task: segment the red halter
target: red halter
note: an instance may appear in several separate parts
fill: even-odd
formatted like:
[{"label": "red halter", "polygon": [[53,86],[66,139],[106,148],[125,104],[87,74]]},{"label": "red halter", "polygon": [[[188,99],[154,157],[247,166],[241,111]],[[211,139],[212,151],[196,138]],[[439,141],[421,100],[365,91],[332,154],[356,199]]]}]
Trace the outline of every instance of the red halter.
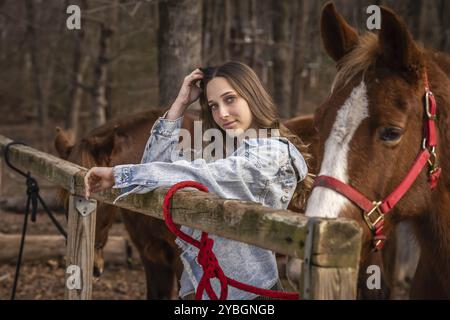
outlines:
[{"label": "red halter", "polygon": [[358,191],[348,184],[342,182],[330,176],[320,176],[316,177],[313,187],[323,187],[331,189],[346,197],[364,211],[363,217],[373,235],[374,245],[374,250],[377,251],[383,247],[386,237],[383,233],[383,229],[385,216],[397,203],[409,189],[427,163],[429,164],[429,181],[431,190],[435,188],[441,171],[437,161],[436,151],[437,139],[436,121],[437,119],[437,105],[434,96],[429,87],[427,74],[426,71],[424,76],[425,88],[425,108],[424,127],[422,149],[416,158],[410,170],[404,179],[391,194],[381,201],[371,201]]}]

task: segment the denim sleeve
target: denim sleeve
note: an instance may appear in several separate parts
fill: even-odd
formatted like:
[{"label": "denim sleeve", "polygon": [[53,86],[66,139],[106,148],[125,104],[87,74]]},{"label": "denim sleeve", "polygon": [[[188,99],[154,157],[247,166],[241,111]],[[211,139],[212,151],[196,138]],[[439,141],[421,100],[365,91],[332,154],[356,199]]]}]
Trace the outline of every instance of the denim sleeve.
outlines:
[{"label": "denim sleeve", "polygon": [[179,138],[179,132],[182,125],[183,117],[180,117],[174,120],[165,119],[167,112],[155,122],[151,130],[151,134],[144,150],[141,163],[147,163],[156,161],[165,162],[171,162],[171,157],[174,150],[177,145]]},{"label": "denim sleeve", "polygon": [[118,165],[113,168],[115,183],[114,188],[126,188],[130,186],[142,186],[137,193],[144,193],[149,192],[158,187],[169,187],[176,183],[187,180],[193,180],[203,184],[212,192],[223,198],[243,199],[242,198],[255,200],[254,198],[255,188],[263,188],[267,179],[262,176],[258,168],[245,157],[237,156],[232,156],[227,158],[208,163],[203,159],[199,159],[189,162],[185,160],[181,160],[170,163],[162,162],[156,162],[133,165]]},{"label": "denim sleeve", "polygon": [[175,161],[171,163],[161,162],[156,162],[133,165],[118,165],[113,168],[115,183],[114,188],[127,188],[133,185],[133,190],[120,196],[120,198],[131,193],[144,193],[149,192],[159,187],[169,187],[176,183],[187,180],[193,180],[203,184],[212,192],[222,198],[246,200],[260,202],[259,196],[270,186],[268,182],[273,180],[280,170],[280,166],[286,161],[287,151],[267,146],[251,147],[247,150],[240,152],[235,155],[208,163],[203,159],[197,159],[191,162],[184,160]]}]

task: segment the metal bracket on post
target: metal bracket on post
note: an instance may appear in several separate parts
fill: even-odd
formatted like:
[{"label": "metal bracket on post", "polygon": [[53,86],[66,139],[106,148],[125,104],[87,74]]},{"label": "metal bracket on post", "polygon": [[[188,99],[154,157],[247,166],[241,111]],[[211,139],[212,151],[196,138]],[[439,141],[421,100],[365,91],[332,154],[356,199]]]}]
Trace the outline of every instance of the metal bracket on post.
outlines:
[{"label": "metal bracket on post", "polygon": [[307,300],[311,298],[311,264],[312,250],[314,238],[314,227],[317,221],[311,217],[307,224],[307,232],[305,244],[304,249],[304,257],[302,271],[302,275],[301,279],[302,283],[301,287],[302,289],[301,298]]},{"label": "metal bracket on post", "polygon": [[97,202],[96,200],[87,200],[83,197],[78,196],[74,196],[75,198],[75,206],[78,213],[85,217],[87,216],[96,210]]}]

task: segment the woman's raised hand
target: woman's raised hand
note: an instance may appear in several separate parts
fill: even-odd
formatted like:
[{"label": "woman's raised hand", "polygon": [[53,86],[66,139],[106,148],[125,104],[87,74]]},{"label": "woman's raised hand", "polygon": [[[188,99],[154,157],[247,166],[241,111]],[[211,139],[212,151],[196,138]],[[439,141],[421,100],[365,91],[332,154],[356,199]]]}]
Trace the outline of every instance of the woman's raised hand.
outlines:
[{"label": "woman's raised hand", "polygon": [[93,167],[89,169],[84,178],[85,190],[85,196],[88,200],[91,194],[91,193],[95,193],[103,191],[108,189],[112,187],[115,182],[113,172],[113,167]]},{"label": "woman's raised hand", "polygon": [[183,81],[182,86],[176,99],[173,105],[180,107],[185,109],[187,107],[198,99],[202,91],[196,84],[197,80],[203,79],[203,72],[197,68],[190,74],[185,77]]}]

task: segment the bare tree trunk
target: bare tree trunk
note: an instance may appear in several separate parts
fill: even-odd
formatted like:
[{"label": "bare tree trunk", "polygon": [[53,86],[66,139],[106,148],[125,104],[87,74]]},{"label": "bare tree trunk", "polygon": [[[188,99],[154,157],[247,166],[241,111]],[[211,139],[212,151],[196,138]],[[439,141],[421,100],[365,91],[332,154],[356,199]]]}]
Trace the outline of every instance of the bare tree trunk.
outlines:
[{"label": "bare tree trunk", "polygon": [[159,18],[158,49],[159,85],[160,93],[159,100],[160,106],[166,107],[173,102],[176,97],[184,77],[195,68],[201,65],[202,43],[201,39],[202,35],[202,5],[201,1],[193,0],[166,0],[159,3]]},{"label": "bare tree trunk", "polygon": [[[109,119],[113,117],[115,108],[114,108],[113,104],[115,100],[113,98],[113,87],[114,79],[116,75],[113,61],[110,61],[107,67],[108,69],[108,73],[106,89],[106,99],[108,102],[105,112],[106,119]],[[113,26],[120,26],[120,0],[114,0],[115,5],[112,11],[108,20],[108,25]],[[111,54],[115,56],[114,59],[116,58],[120,47],[121,47],[120,42],[121,37],[116,35],[111,41],[110,50]]]},{"label": "bare tree trunk", "polygon": [[231,60],[230,59],[230,51],[231,29],[231,25],[232,19],[231,12],[231,4],[230,0],[224,0],[224,32],[222,50],[224,55],[223,57],[225,61]]},{"label": "bare tree trunk", "polygon": [[229,60],[231,19],[231,11],[230,0],[216,0],[218,1],[203,0],[203,16],[202,39],[203,44],[202,47],[202,51],[203,63],[206,65],[215,65],[223,63],[225,61]]},{"label": "bare tree trunk", "polygon": [[421,28],[421,13],[423,4],[423,0],[410,0],[405,2],[404,12],[407,23],[414,38],[419,40],[423,40],[420,28]]},{"label": "bare tree trunk", "polygon": [[252,45],[249,46],[250,52],[250,61],[249,63],[252,68],[255,69],[257,68],[257,57],[260,51],[259,48],[258,39],[260,31],[258,27],[258,23],[256,13],[256,0],[250,0],[249,6],[250,14],[250,37]]},{"label": "bare tree trunk", "polygon": [[[55,2],[48,6],[49,13],[54,13],[56,16],[49,22],[56,27],[51,29],[51,33],[52,35],[48,44],[41,45],[47,52],[47,59],[40,62],[46,69],[45,78],[43,76],[43,99],[47,114],[47,118],[51,119],[51,115],[49,108],[54,105],[53,95],[55,92],[55,84],[58,80],[57,78],[58,74],[57,69],[59,61],[56,52],[63,47],[64,32],[66,28],[66,17],[64,14],[69,3],[69,0],[65,0],[64,2]],[[47,152],[49,151],[49,146],[48,141],[52,141],[54,132],[52,127],[47,126],[43,126],[42,131],[44,138],[43,150]]]},{"label": "bare tree trunk", "polygon": [[230,8],[231,6],[230,29],[230,45],[229,50],[231,59],[235,59],[240,56],[240,53],[243,47],[241,43],[235,40],[242,38],[242,29],[241,25],[242,21],[237,17],[240,12],[238,6],[240,2],[237,0],[229,0],[231,3]]},{"label": "bare tree trunk", "polygon": [[83,77],[84,69],[87,65],[87,58],[83,58],[82,50],[83,48],[83,41],[85,37],[85,33],[84,29],[82,29],[77,31],[75,38],[75,42],[73,54],[72,71],[70,78],[71,87],[70,96],[70,107],[69,116],[66,122],[66,129],[71,129],[73,133],[75,140],[78,136],[79,122],[79,118],[83,93],[81,86],[84,82]]},{"label": "bare tree trunk", "polygon": [[291,115],[290,112],[291,88],[292,82],[292,55],[293,55],[290,36],[291,32],[291,15],[292,3],[288,0],[273,0],[274,16],[274,20],[273,24],[274,30],[274,50],[273,54],[274,72],[274,98],[275,102],[278,107],[279,113],[282,118],[287,118]]},{"label": "bare tree trunk", "polygon": [[26,30],[26,37],[28,41],[31,63],[32,73],[34,85],[34,89],[36,97],[36,110],[37,114],[38,122],[42,127],[46,127],[48,120],[48,108],[44,100],[42,79],[42,75],[39,60],[39,52],[37,35],[36,31],[35,26],[37,22],[35,16],[35,9],[34,4],[32,0],[25,0],[26,16],[27,25]]},{"label": "bare tree trunk", "polygon": [[203,13],[202,36],[202,52],[203,62],[207,65],[214,64],[218,57],[216,56],[221,53],[218,52],[216,43],[219,38],[216,34],[220,31],[215,28],[215,21],[217,21],[215,14],[215,8],[221,5],[221,1],[213,1],[203,0]]},{"label": "bare tree trunk", "polygon": [[[9,30],[6,28],[4,28],[6,24],[4,21],[4,17],[0,18],[0,25],[2,29],[2,31],[0,34],[0,47],[4,49],[7,44],[8,32]],[[6,57],[7,51],[5,50],[0,50],[0,61],[4,61]],[[3,10],[6,1],[2,0],[0,2],[0,10]]]},{"label": "bare tree trunk", "polygon": [[272,94],[273,94],[272,84],[269,77],[273,62],[273,3],[270,1],[263,1],[251,0],[251,27],[252,49],[252,57],[251,64],[253,69],[257,73],[266,89]]},{"label": "bare tree trunk", "polygon": [[76,37],[74,50],[73,55],[73,61],[71,78],[70,107],[70,114],[67,120],[66,127],[71,129],[73,133],[74,138],[78,138],[79,128],[79,120],[83,95],[84,92],[81,86],[83,85],[84,81],[84,73],[87,66],[89,60],[87,56],[83,56],[82,52],[83,46],[83,42],[85,35],[84,29],[78,31],[78,33]]},{"label": "bare tree trunk", "polygon": [[[416,8],[419,20],[419,37],[414,39],[418,40],[426,46],[426,47],[439,48],[441,37],[439,33],[441,29],[439,15],[440,17],[440,12],[438,12],[438,6],[437,1],[428,1],[424,2],[420,1],[417,5],[421,5],[417,8]],[[412,22],[407,25],[412,26]]]},{"label": "bare tree trunk", "polygon": [[232,20],[230,33],[231,37],[231,44],[230,49],[231,59],[239,60],[251,66],[252,55],[250,46],[252,45],[253,38],[251,32],[250,22],[252,18],[250,9],[249,4],[249,0],[230,0],[232,4],[231,9],[232,7],[231,14],[232,12],[231,22]]},{"label": "bare tree trunk", "polygon": [[292,89],[290,105],[290,111],[289,113],[291,117],[297,115],[301,108],[304,99],[303,76],[303,70],[305,63],[304,59],[305,41],[306,33],[305,31],[306,27],[305,22],[307,18],[305,13],[307,8],[307,0],[296,1],[296,5],[292,8],[294,16],[294,28],[292,44],[293,42],[293,64],[292,68],[293,72],[292,79]]},{"label": "bare tree trunk", "polygon": [[307,81],[306,85],[308,89],[312,89],[314,92],[319,86],[319,80],[320,76],[319,72],[322,61],[323,55],[323,51],[321,47],[320,41],[318,41],[318,36],[320,11],[322,6],[319,1],[311,1],[307,7],[307,13],[308,17],[307,24],[307,35],[305,39],[305,46],[309,46],[307,56],[305,68],[305,76]]},{"label": "bare tree trunk", "polygon": [[450,15],[450,2],[447,0],[440,0],[440,2],[438,5],[438,11],[441,24],[441,30],[437,32],[440,34],[440,38],[439,49],[450,54],[450,21],[448,18]]},{"label": "bare tree trunk", "polygon": [[106,123],[106,110],[108,103],[106,96],[106,88],[108,77],[109,49],[111,39],[113,32],[109,27],[106,27],[104,23],[100,24],[101,29],[100,33],[99,52],[94,71],[93,97],[92,120],[92,124],[94,128]]}]

